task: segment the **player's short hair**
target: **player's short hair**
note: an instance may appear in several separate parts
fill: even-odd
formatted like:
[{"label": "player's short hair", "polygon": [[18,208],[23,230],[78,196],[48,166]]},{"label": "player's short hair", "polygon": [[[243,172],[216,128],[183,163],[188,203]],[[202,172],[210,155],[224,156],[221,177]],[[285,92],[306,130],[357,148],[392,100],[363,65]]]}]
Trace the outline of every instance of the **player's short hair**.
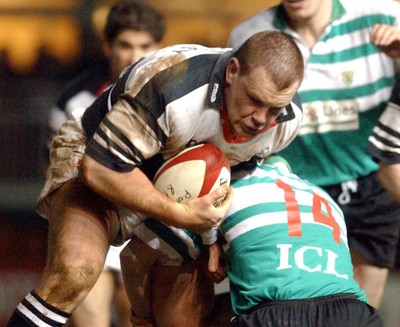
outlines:
[{"label": "player's short hair", "polygon": [[117,36],[120,32],[127,29],[137,31],[142,31],[150,33],[154,40],[158,43],[160,43],[165,33],[165,22],[163,14],[145,2],[140,0],[123,0],[116,3],[110,10],[107,19],[104,31],[104,36],[107,41],[111,43]]},{"label": "player's short hair", "polygon": [[233,55],[238,59],[240,66],[240,72],[243,76],[251,69],[255,67],[265,67],[268,75],[278,88],[283,89],[291,86],[295,82],[302,81],[304,74],[304,66],[302,54],[290,35],[278,31],[264,31],[255,34],[245,41],[241,47]]}]

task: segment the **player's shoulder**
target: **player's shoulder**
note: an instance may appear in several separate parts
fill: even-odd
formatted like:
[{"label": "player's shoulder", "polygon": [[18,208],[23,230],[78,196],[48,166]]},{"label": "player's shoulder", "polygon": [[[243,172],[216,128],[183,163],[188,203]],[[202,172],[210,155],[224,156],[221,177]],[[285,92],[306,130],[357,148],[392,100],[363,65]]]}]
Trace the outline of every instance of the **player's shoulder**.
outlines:
[{"label": "player's shoulder", "polygon": [[203,53],[208,54],[206,53],[215,54],[213,53],[221,54],[227,51],[229,49],[217,47],[208,47],[198,44],[178,44],[170,47],[170,51],[180,53],[188,53],[192,52],[197,53]]},{"label": "player's shoulder", "polygon": [[278,6],[274,6],[263,10],[249,17],[241,22],[232,29],[229,40],[229,47],[234,48],[238,48],[242,44],[252,35],[258,32],[268,29],[275,29],[273,25],[274,18],[276,14]]},{"label": "player's shoulder", "polygon": [[151,63],[155,63],[156,59],[159,63],[166,62],[170,62],[174,63],[184,61],[194,57],[201,56],[208,56],[216,58],[223,54],[231,49],[227,48],[213,47],[207,47],[202,45],[196,44],[177,44],[159,50],[155,52],[150,56],[146,58],[143,63],[145,65]]},{"label": "player's shoulder", "polygon": [[63,108],[66,102],[73,97],[81,92],[86,91],[94,95],[96,95],[98,91],[104,84],[108,79],[108,66],[99,65],[95,65],[86,69],[81,73],[68,82],[63,90],[58,102],[57,103],[58,107]]},{"label": "player's shoulder", "polygon": [[279,124],[291,123],[296,122],[300,122],[302,121],[303,113],[301,101],[299,95],[296,93],[290,104],[285,107],[281,114],[277,117],[276,122]]},{"label": "player's shoulder", "polygon": [[273,6],[260,11],[249,17],[244,20],[236,26],[233,30],[234,31],[258,26],[260,27],[264,27],[264,28],[272,23],[272,19],[275,15],[279,7],[280,6]]},{"label": "player's shoulder", "polygon": [[400,17],[400,13],[399,11],[400,7],[400,3],[395,0],[383,0],[379,1],[371,0],[340,0],[340,5],[343,6],[345,14],[343,17],[345,18],[358,17],[367,17],[368,15],[381,14],[390,14],[390,16],[396,15],[394,16]]},{"label": "player's shoulder", "polygon": [[130,66],[126,71],[129,76],[128,80],[135,76],[142,78],[143,76],[148,79],[155,75],[159,72],[190,59],[196,57],[209,55],[211,61],[216,61],[223,54],[232,50],[228,48],[220,48],[216,47],[212,48],[197,44],[178,44],[176,45],[172,45],[153,52],[145,57],[134,65]]},{"label": "player's shoulder", "polygon": [[189,57],[197,55],[210,54],[222,54],[231,49],[226,48],[216,47],[207,47],[203,45],[197,44],[175,44],[163,48],[156,51],[146,56],[143,61],[144,64],[155,59],[161,59],[164,57],[178,56],[185,57]]},{"label": "player's shoulder", "polygon": [[397,0],[382,0],[378,1],[372,0],[340,0],[340,3],[346,8],[359,7],[360,9],[363,8],[379,9],[379,8],[387,6],[391,7],[399,5]]},{"label": "player's shoulder", "polygon": [[[212,72],[216,64],[223,54],[227,53],[232,50],[228,48],[211,48],[196,44],[179,44],[163,48],[148,55],[135,65],[130,67],[125,73],[125,90],[134,97],[138,90],[150,84],[153,80],[155,84],[160,85],[160,81],[164,85],[169,85],[162,90],[169,94],[175,89],[171,87],[175,83],[183,84],[185,81],[189,87],[185,90],[192,90],[193,85],[198,85],[209,81],[210,74],[206,72]],[[173,92],[174,97],[178,92]]]}]

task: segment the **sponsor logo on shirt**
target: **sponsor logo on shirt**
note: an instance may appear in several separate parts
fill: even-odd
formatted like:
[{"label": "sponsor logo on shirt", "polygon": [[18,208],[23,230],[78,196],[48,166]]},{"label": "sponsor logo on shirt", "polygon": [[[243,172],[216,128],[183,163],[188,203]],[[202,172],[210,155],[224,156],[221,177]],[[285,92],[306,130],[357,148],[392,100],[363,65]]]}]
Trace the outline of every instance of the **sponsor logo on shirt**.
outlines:
[{"label": "sponsor logo on shirt", "polygon": [[332,131],[347,131],[359,129],[359,124],[358,107],[356,102],[352,100],[344,100],[340,101],[317,101],[303,104],[303,119],[301,129],[299,134],[302,135],[312,133],[324,133]]},{"label": "sponsor logo on shirt", "polygon": [[333,275],[340,278],[347,279],[350,277],[346,274],[342,274],[337,271],[340,266],[337,262],[339,256],[334,252],[328,249],[323,249],[319,247],[311,246],[304,246],[294,250],[293,244],[276,244],[280,252],[280,261],[279,266],[275,269],[278,270],[293,269],[294,266],[298,269],[312,273],[315,272],[319,272],[325,274]]}]

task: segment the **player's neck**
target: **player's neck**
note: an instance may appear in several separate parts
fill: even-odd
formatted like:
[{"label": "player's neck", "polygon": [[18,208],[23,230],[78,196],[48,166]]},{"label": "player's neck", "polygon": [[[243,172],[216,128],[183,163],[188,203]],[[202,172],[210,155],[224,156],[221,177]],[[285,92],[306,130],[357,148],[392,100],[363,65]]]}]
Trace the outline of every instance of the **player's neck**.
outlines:
[{"label": "player's neck", "polygon": [[296,31],[310,50],[317,42],[323,34],[325,30],[331,19],[332,7],[332,1],[326,1],[326,6],[319,8],[317,13],[307,18],[301,19],[295,19],[288,17],[288,23],[294,31]]}]

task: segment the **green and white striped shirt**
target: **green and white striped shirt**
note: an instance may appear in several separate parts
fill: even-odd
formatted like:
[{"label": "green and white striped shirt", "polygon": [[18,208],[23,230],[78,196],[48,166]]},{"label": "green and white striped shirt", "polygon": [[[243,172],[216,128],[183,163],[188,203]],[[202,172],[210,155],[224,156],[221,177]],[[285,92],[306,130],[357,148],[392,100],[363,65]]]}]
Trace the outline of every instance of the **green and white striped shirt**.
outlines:
[{"label": "green and white striped shirt", "polygon": [[235,193],[234,202],[220,228],[227,242],[224,246],[226,252],[233,310],[238,314],[245,313],[264,301],[273,300],[303,299],[342,293],[352,294],[362,301],[366,302],[365,294],[353,279],[353,270],[347,240],[346,226],[342,212],[338,206],[325,191],[297,177],[297,175],[282,172],[279,167],[265,164],[259,167],[254,171],[232,183]]}]

